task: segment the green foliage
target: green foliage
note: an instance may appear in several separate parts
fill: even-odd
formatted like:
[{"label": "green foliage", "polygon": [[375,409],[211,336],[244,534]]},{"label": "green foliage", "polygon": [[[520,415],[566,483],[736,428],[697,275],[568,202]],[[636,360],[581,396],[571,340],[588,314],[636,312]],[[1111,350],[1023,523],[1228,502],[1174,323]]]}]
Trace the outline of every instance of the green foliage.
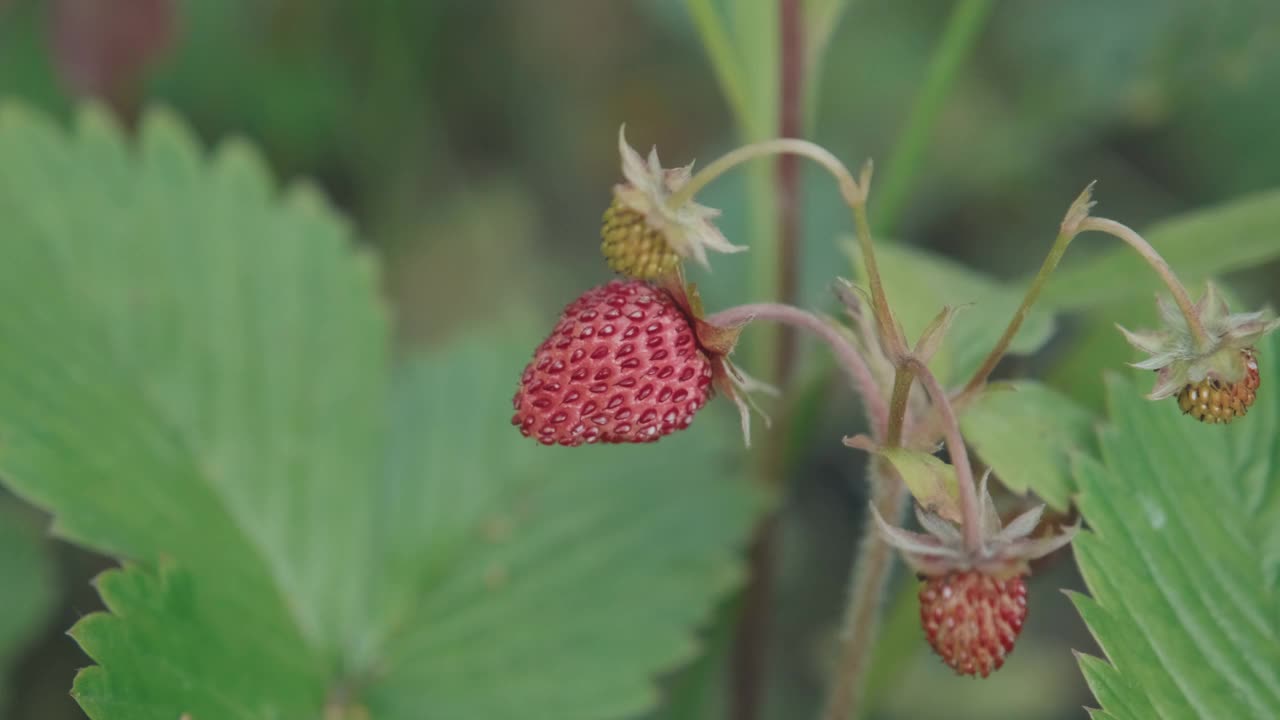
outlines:
[{"label": "green foliage", "polygon": [[943,35],[937,43],[925,77],[901,132],[887,161],[888,172],[878,194],[876,229],[881,233],[892,233],[906,204],[911,184],[918,174],[936,124],[941,117],[946,98],[955,84],[956,78],[973,49],[994,4],[991,0],[962,0],[954,4]]},{"label": "green foliage", "polygon": [[369,260],[353,251],[347,226],[305,185],[278,195],[260,161],[244,144],[230,143],[204,158],[182,124],[162,112],[146,116],[135,148],[100,113],[85,112],[70,135],[16,107],[0,108],[0,255],[0,467],[13,490],[55,514],[55,532],[82,545],[127,559],[97,582],[109,613],[86,616],[71,633],[98,665],[80,673],[73,693],[92,718],[175,718],[360,717],[366,710],[378,717],[617,717],[654,704],[649,676],[691,656],[690,632],[738,576],[735,550],[749,529],[759,499],[722,460],[734,425],[714,422],[666,442],[667,452],[542,449],[507,427],[509,396],[528,349],[498,353],[474,343],[412,363],[391,377],[387,325]]},{"label": "green foliage", "polygon": [[687,0],[688,8],[722,90],[726,97],[744,139],[750,141],[768,138],[776,132],[778,85],[775,75],[778,65],[777,4],[766,0],[735,0],[731,3],[714,0]]},{"label": "green foliage", "polygon": [[[1,678],[29,641],[45,626],[55,595],[55,584],[50,559],[47,555],[45,545],[34,524],[20,514],[11,501],[0,499],[0,610],[0,674]],[[6,686],[0,681],[0,708],[5,705]]]},{"label": "green foliage", "polygon": [[816,111],[821,89],[824,64],[828,47],[842,18],[850,4],[850,0],[802,0],[801,6],[805,22],[804,35],[806,46],[803,113],[806,124],[805,136],[811,136],[816,123]]},{"label": "green foliage", "polygon": [[1064,395],[1032,380],[993,385],[963,410],[960,419],[965,438],[976,450],[979,458],[991,468],[1004,485],[1019,493],[1033,491],[1055,509],[1066,510],[1074,493],[1074,483],[1069,470],[1069,454],[1090,447],[1095,416]]},{"label": "green foliage", "polygon": [[[1091,529],[1077,538],[1074,551],[1093,598],[1077,596],[1075,602],[1111,662],[1082,657],[1081,668],[1108,718],[1271,718],[1280,703],[1280,495],[1280,406],[1274,393],[1262,393],[1248,416],[1226,427],[1202,425],[1181,416],[1174,402],[1149,403],[1131,381],[1116,379],[1108,383],[1111,425],[1101,433],[1101,462],[1081,458],[1076,472],[1080,488],[1079,505]],[[1280,344],[1275,338],[1260,352],[1263,376],[1275,377]]]},{"label": "green foliage", "polygon": [[[1024,288],[995,282],[980,273],[929,253],[907,247],[894,245],[877,247],[877,257],[886,293],[895,315],[901,323],[909,341],[913,342],[935,317],[944,304],[960,308],[940,349],[930,363],[930,368],[944,384],[955,385],[966,381],[998,339],[1021,302]],[[1010,347],[1011,354],[1033,353],[1048,340],[1054,329],[1053,318],[1046,310],[1032,309]]]},{"label": "green foliage", "polygon": [[[1270,190],[1245,197],[1217,206],[1170,218],[1155,225],[1144,236],[1172,267],[1185,285],[1194,289],[1207,279],[1230,271],[1252,266],[1280,257],[1280,235],[1275,230],[1280,224],[1280,190]],[[1113,246],[1096,257],[1064,264],[1055,274],[1043,293],[1041,303],[1057,309],[1078,309],[1136,301],[1148,302],[1153,293],[1163,288],[1158,277],[1133,250],[1113,240]],[[1090,237],[1086,234],[1074,244]]]}]

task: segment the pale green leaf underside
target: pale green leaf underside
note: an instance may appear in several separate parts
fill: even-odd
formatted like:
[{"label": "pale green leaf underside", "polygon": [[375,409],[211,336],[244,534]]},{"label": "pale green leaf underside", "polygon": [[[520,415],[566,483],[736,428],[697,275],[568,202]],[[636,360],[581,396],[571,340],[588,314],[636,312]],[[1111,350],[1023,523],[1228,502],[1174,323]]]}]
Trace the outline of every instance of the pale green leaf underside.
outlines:
[{"label": "pale green leaf underside", "polygon": [[[1190,287],[1197,287],[1206,279],[1235,270],[1256,265],[1280,257],[1280,190],[1272,190],[1240,198],[1221,205],[1188,213],[1162,221],[1144,232],[1144,236],[1175,269],[1181,281]],[[1094,257],[1064,263],[1045,288],[1041,301],[1045,306],[1057,309],[1079,309],[1127,300],[1149,301],[1153,293],[1163,288],[1158,276],[1133,250],[1114,240],[1090,232],[1073,242],[1108,243],[1114,245]]]},{"label": "pale green leaf underside", "polygon": [[958,483],[955,470],[952,466],[932,454],[901,448],[883,448],[877,452],[892,464],[918,504],[923,508],[946,519],[957,523],[961,522]]},{"label": "pale green leaf underside", "polygon": [[344,224],[307,189],[278,197],[261,163],[243,145],[231,143],[206,159],[183,127],[164,113],[146,117],[135,150],[99,114],[86,113],[70,135],[16,108],[5,107],[0,122],[0,347],[0,476],[25,498],[52,511],[59,534],[134,562],[98,581],[109,613],[86,617],[72,633],[97,664],[77,677],[74,693],[91,718],[315,718],[330,706],[366,707],[378,717],[613,718],[653,703],[651,676],[690,655],[690,633],[736,576],[736,553],[758,505],[748,485],[725,467],[725,444],[713,418],[655,448],[543,449],[510,428],[510,396],[527,352],[476,346],[424,360],[387,388],[387,335],[370,264],[354,254]]},{"label": "pale green leaf underside", "polygon": [[[1176,403],[1144,401],[1143,390],[1126,379],[1109,382],[1110,426],[1100,434],[1102,462],[1082,458],[1077,466],[1078,503],[1091,529],[1075,540],[1075,554],[1093,598],[1078,596],[1075,603],[1111,662],[1081,659],[1086,677],[1108,716],[1120,719],[1273,718],[1280,703],[1280,596],[1277,585],[1280,543],[1280,404],[1266,383],[1248,416],[1226,427],[1206,426],[1180,415]],[[1261,349],[1263,378],[1275,378],[1280,345],[1274,340]]]},{"label": "pale green leaf underside", "polygon": [[1056,510],[1066,510],[1074,493],[1075,484],[1070,472],[1069,453],[1090,445],[1092,441],[1094,416],[1067,397],[1035,381],[1019,381],[1015,383],[995,385],[962,410],[960,420],[965,439],[974,447],[980,460],[990,466],[1002,483],[1017,493],[1034,492]]},{"label": "pale green leaf underside", "polygon": [[11,665],[35,634],[41,632],[53,608],[55,585],[52,558],[47,556],[44,541],[35,525],[17,511],[16,504],[9,499],[0,498],[0,708],[5,706],[7,688],[3,682]]},{"label": "pale green leaf underside", "polygon": [[[907,247],[881,243],[876,250],[877,260],[890,306],[903,327],[909,342],[913,343],[944,306],[963,307],[957,314],[939,351],[930,364],[932,370],[945,384],[958,384],[967,380],[999,338],[1021,302],[1025,288],[1000,283],[977,272],[936,255]],[[1032,309],[1009,348],[1012,354],[1027,354],[1039,349],[1050,337],[1054,328],[1053,317],[1044,311]],[[866,277],[859,261],[858,269],[865,287]]]}]

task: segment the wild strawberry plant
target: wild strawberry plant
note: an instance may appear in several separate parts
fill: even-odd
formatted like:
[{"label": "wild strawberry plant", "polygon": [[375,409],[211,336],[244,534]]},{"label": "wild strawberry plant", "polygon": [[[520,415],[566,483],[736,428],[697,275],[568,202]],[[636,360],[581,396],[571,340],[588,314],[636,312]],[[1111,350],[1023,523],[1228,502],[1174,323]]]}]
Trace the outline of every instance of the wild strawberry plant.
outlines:
[{"label": "wild strawberry plant", "polygon": [[76,676],[72,692],[91,718],[211,718],[520,717],[598,718],[632,715],[655,702],[650,677],[692,657],[691,633],[740,575],[736,549],[759,501],[756,491],[722,472],[726,432],[668,440],[667,452],[558,458],[522,441],[493,445],[510,410],[506,380],[520,373],[522,342],[495,356],[492,343],[462,343],[447,353],[393,361],[370,259],[351,245],[349,227],[306,185],[278,191],[255,152],[235,141],[205,154],[182,124],[164,112],[149,115],[134,143],[100,112],[87,111],[69,131],[18,107],[0,110],[0,208],[6,217],[0,272],[0,334],[7,349],[0,361],[0,472],[13,491],[52,514],[54,534],[124,561],[95,583],[108,611],[88,615],[70,631],[94,664]]},{"label": "wild strawberry plant", "polygon": [[[564,290],[566,308],[544,337],[472,338],[426,355],[393,352],[372,259],[356,248],[348,225],[306,184],[280,190],[249,145],[229,141],[206,153],[174,116],[152,112],[132,141],[98,110],[84,110],[69,129],[13,105],[0,108],[0,479],[51,517],[57,536],[121,560],[95,583],[107,610],[84,617],[70,632],[94,664],[67,683],[89,717],[96,718],[627,718],[659,707],[654,680],[704,651],[697,632],[744,579],[741,545],[777,496],[748,477],[771,461],[738,448],[778,432],[749,418],[787,407],[747,373],[760,353],[730,353],[772,323],[794,328],[829,352],[868,419],[845,438],[851,463],[866,463],[872,503],[850,577],[849,610],[830,668],[824,718],[843,719],[867,708],[865,685],[891,569],[900,557],[918,575],[919,639],[959,674],[985,677],[1018,660],[1017,637],[1043,592],[1032,563],[1071,544],[1090,593],[1073,598],[1107,657],[1079,661],[1105,718],[1270,718],[1280,703],[1280,407],[1271,391],[1280,345],[1270,311],[1232,312],[1208,277],[1279,254],[1280,198],[1271,193],[1168,221],[1145,235],[1093,213],[1090,189],[1067,207],[1040,272],[1025,283],[1001,283],[929,254],[876,241],[872,166],[855,174],[825,148],[775,136],[765,117],[784,101],[746,80],[771,54],[734,52],[772,32],[759,3],[745,3],[731,40],[709,2],[691,1],[747,143],[701,169],[665,167],[620,139],[619,182],[602,223],[600,284]],[[852,267],[831,276],[836,319],[764,295],[709,309],[684,273],[750,247],[757,278],[784,255],[759,214],[748,238],[728,238],[706,196],[715,180],[750,160],[805,156],[831,175],[850,213]],[[1105,422],[1082,401],[1034,379],[992,380],[1002,358],[1040,349],[1062,311],[1086,312],[1148,330],[1107,330],[1147,354],[1122,357],[1156,376],[1150,400],[1129,369],[1108,375]],[[46,585],[28,537],[17,531],[0,563],[7,620],[35,617]],[[1084,233],[1105,233],[1129,246],[1057,270],[1067,249]],[[838,2],[811,4],[812,73]],[[962,3],[953,40],[963,46],[984,14],[983,3]],[[991,498],[995,484],[1031,498],[1003,517]],[[750,169],[754,214],[770,212],[757,161]],[[885,204],[901,208],[904,180],[890,174]],[[0,625],[0,663],[21,634]],[[740,424],[703,408],[733,400]],[[1136,319],[1113,308],[1144,300]]]}]

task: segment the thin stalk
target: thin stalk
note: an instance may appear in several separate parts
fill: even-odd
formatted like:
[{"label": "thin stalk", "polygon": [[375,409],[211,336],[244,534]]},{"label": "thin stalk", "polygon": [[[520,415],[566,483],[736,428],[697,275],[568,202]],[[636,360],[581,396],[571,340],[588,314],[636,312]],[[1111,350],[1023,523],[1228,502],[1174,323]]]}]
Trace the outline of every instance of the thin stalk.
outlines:
[{"label": "thin stalk", "polygon": [[[839,654],[833,682],[823,713],[824,720],[847,720],[861,702],[864,678],[879,629],[881,611],[893,564],[893,549],[882,538],[872,522],[867,521],[864,527],[850,573],[849,598],[843,618]],[[869,471],[874,503],[881,516],[896,522],[905,512],[909,496],[905,483],[899,481],[883,460],[872,458]],[[896,369],[886,433],[882,436],[887,447],[900,447],[906,421],[910,390],[914,380],[912,368],[903,363]]]},{"label": "thin stalk", "polygon": [[1108,234],[1129,244],[1157,273],[1166,285],[1184,316],[1190,330],[1201,348],[1207,347],[1213,343],[1204,328],[1185,288],[1176,276],[1168,264],[1151,245],[1134,230],[1118,222],[1104,218],[1088,217],[1081,222],[1079,228],[1081,232],[1092,230]]},{"label": "thin stalk", "polygon": [[905,341],[899,333],[886,298],[875,258],[871,229],[867,218],[866,201],[871,172],[870,163],[863,167],[860,181],[855,179],[844,164],[826,149],[808,141],[792,138],[777,138],[740,147],[717,159],[692,176],[685,185],[668,197],[667,203],[670,208],[677,208],[689,201],[710,182],[736,166],[754,159],[777,154],[793,154],[809,158],[822,166],[836,179],[841,195],[853,212],[857,240],[868,275],[875,313],[881,334],[892,354],[905,355],[907,350]]},{"label": "thin stalk", "polygon": [[900,366],[896,369],[890,403],[889,420],[884,442],[886,447],[899,447],[902,443],[910,392],[914,379],[911,369],[905,366]]},{"label": "thin stalk", "polygon": [[[795,304],[798,289],[802,236],[801,213],[801,180],[797,155],[785,154],[777,156],[775,176],[778,242],[777,284],[781,303]],[[779,136],[795,138],[802,134],[806,45],[802,0],[779,0],[780,53],[779,92]],[[785,387],[790,377],[794,362],[796,335],[792,327],[786,325],[778,336],[774,366],[778,387]]]},{"label": "thin stalk", "polygon": [[[826,720],[848,720],[862,701],[863,685],[871,654],[877,638],[883,606],[883,597],[890,580],[894,559],[894,550],[880,535],[873,522],[867,521],[852,567],[848,603],[842,624],[841,641],[834,682],[822,716]],[[897,522],[905,513],[909,496],[905,485],[886,473],[887,469],[881,460],[872,458],[869,471],[875,495],[874,501],[880,514],[891,522]]]},{"label": "thin stalk", "polygon": [[[872,302],[880,336],[891,357],[896,359],[906,355],[908,351],[905,339],[901,334],[895,321],[885,293],[874,252],[874,246],[864,198],[851,205],[854,217],[857,241],[869,280]],[[869,184],[870,172],[870,163],[864,168],[862,188],[865,193]]]},{"label": "thin stalk", "polygon": [[1052,247],[1017,310],[1003,334],[963,389],[962,395],[967,395],[975,391],[985,383],[1007,351],[1011,343],[1040,294],[1044,286],[1056,268],[1076,233],[1064,230],[1058,234]]},{"label": "thin stalk", "polygon": [[933,131],[940,116],[942,107],[960,69],[970,54],[993,5],[992,0],[963,0],[955,5],[928,67],[925,80],[914,102],[905,127],[894,146],[887,163],[888,170],[881,203],[879,231],[883,233],[893,232]]},{"label": "thin stalk", "polygon": [[979,500],[967,452],[957,418],[947,393],[925,364],[914,358],[908,358],[906,362],[928,392],[931,400],[940,413],[951,459],[956,472],[962,520],[962,530],[965,549],[971,556],[979,555],[982,547],[982,530],[979,519]]},{"label": "thin stalk", "polygon": [[830,348],[838,364],[848,376],[852,385],[863,401],[871,425],[877,437],[882,437],[890,428],[890,411],[868,366],[856,347],[843,333],[816,315],[795,307],[776,303],[759,303],[738,306],[716,313],[706,318],[709,323],[722,326],[733,325],[752,320],[769,320],[810,332]]},{"label": "thin stalk", "polygon": [[857,182],[843,163],[825,148],[805,140],[794,138],[777,138],[742,146],[722,156],[695,173],[685,185],[668,197],[668,207],[677,208],[689,201],[708,184],[729,170],[750,160],[780,154],[792,154],[808,158],[822,166],[836,179],[841,193],[847,203],[852,204],[860,201],[861,197]]}]

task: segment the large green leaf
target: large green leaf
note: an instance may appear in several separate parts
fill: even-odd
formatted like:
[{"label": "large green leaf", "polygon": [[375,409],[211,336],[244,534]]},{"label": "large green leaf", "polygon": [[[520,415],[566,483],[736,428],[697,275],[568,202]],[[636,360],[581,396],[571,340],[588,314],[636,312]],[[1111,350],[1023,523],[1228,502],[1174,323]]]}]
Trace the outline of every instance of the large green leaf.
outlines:
[{"label": "large green leaf", "polygon": [[11,499],[0,498],[0,708],[5,706],[7,688],[4,681],[10,666],[34,635],[43,629],[52,611],[55,594],[55,583],[52,563],[36,525],[20,513]]},{"label": "large green leaf", "polygon": [[[1091,529],[1075,541],[1076,556],[1092,597],[1076,596],[1076,604],[1111,663],[1088,657],[1081,660],[1085,675],[1108,718],[1273,718],[1280,705],[1280,499],[1280,402],[1266,384],[1249,415],[1226,427],[1202,425],[1180,415],[1173,401],[1149,402],[1131,381],[1112,379],[1108,389],[1112,425],[1101,433],[1101,462],[1082,458],[1076,470],[1081,492],[1078,503]],[[1263,375],[1274,377],[1280,345],[1274,338],[1260,353]]]},{"label": "large green leaf", "polygon": [[[380,520],[391,575],[387,656],[397,659],[373,693],[374,707],[395,717],[419,717],[426,696],[433,716],[488,718],[523,717],[572,718],[616,717],[643,710],[655,697],[645,674],[691,658],[696,648],[687,631],[707,616],[713,600],[737,582],[740,570],[734,548],[747,537],[757,504],[745,474],[732,472],[730,459],[741,441],[727,415],[705,417],[697,430],[662,440],[662,447],[594,447],[572,450],[542,448],[510,429],[509,379],[517,377],[527,349],[495,354],[493,344],[474,343],[411,368],[401,379],[395,404],[397,419]],[[496,377],[501,392],[490,391]]]},{"label": "large green leaf", "polygon": [[89,615],[72,632],[97,665],[75,679],[75,696],[94,719],[359,717],[367,709],[379,717],[616,717],[653,703],[650,675],[692,654],[691,630],[737,576],[736,547],[749,529],[757,498],[725,463],[732,423],[710,419],[659,448],[541,449],[509,428],[510,391],[529,350],[494,341],[424,360],[388,382],[387,329],[370,263],[352,251],[347,227],[306,187],[278,196],[263,166],[243,144],[230,143],[206,159],[181,124],[163,113],[146,117],[135,149],[99,113],[85,113],[70,136],[17,108],[0,109],[0,330],[0,473],[18,493],[53,512],[58,534],[128,561],[97,583],[109,613]]},{"label": "large green leaf", "polygon": [[[1216,207],[1192,212],[1162,221],[1143,235],[1172,266],[1184,284],[1193,287],[1210,277],[1280,257],[1280,190],[1273,190],[1244,197]],[[1112,239],[1113,246],[1091,258],[1064,264],[1055,274],[1042,295],[1041,302],[1054,309],[1077,309],[1134,300],[1149,301],[1153,293],[1163,287],[1158,276],[1132,249]],[[1074,243],[1095,242],[1091,233],[1077,238]]]},{"label": "large green leaf", "polygon": [[[1006,286],[975,271],[933,254],[900,245],[882,244],[877,246],[876,254],[886,294],[895,315],[901,323],[909,341],[913,342],[944,306],[966,306],[957,314],[939,351],[929,365],[942,382],[955,384],[965,381],[995,344],[1020,304],[1025,290],[1020,286]],[[1045,310],[1032,309],[1010,347],[1011,354],[1033,353],[1048,340],[1054,329],[1053,318]]]},{"label": "large green leaf", "polygon": [[1054,508],[1064,511],[1070,503],[1075,484],[1069,469],[1069,454],[1089,445],[1092,438],[1094,415],[1063,395],[1034,381],[1020,381],[1015,383],[994,385],[963,410],[960,419],[965,438],[1007,487],[1019,493],[1033,491]]}]

